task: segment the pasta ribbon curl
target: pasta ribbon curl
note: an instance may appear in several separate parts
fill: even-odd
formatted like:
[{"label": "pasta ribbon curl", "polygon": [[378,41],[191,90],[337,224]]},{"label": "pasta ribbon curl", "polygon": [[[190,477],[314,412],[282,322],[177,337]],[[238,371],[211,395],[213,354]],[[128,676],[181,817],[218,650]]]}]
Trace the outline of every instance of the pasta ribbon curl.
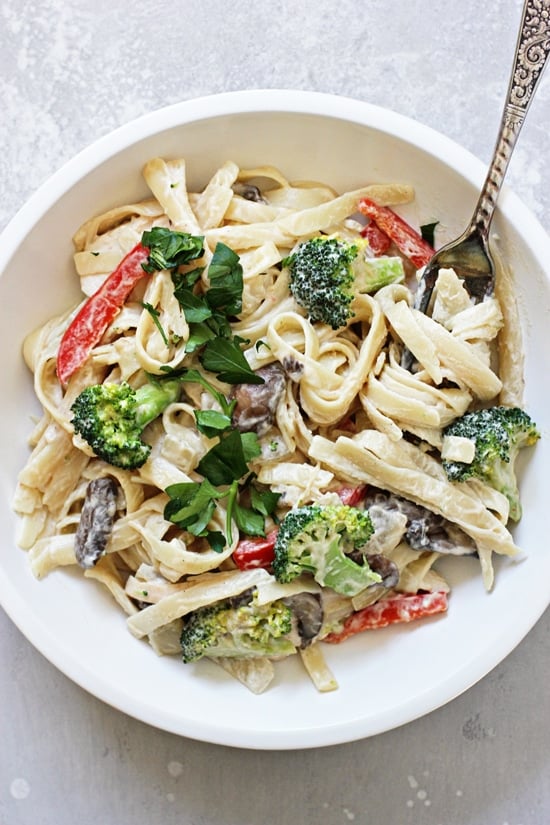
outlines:
[{"label": "pasta ribbon curl", "polygon": [[387,332],[382,313],[376,301],[366,294],[355,299],[355,320],[365,326],[366,332],[362,341],[358,343],[348,338],[346,331],[328,336],[322,341],[316,331],[320,328],[327,334],[326,325],[315,325],[296,313],[281,313],[270,323],[267,333],[267,342],[272,354],[285,366],[299,375],[300,401],[308,417],[318,425],[334,424],[346,415],[353,401],[367,380],[386,338]]}]

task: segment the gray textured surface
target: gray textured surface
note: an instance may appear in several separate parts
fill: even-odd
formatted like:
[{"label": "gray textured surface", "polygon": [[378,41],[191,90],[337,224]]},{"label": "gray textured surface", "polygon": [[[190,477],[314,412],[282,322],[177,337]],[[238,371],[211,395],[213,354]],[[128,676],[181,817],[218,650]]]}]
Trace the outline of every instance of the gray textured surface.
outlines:
[{"label": "gray textured surface", "polygon": [[[30,646],[4,614],[0,612],[0,825],[58,825],[147,821],[167,825],[252,825],[297,823],[417,825],[545,825],[550,819],[550,755],[548,751],[550,710],[548,641],[550,614],[546,614],[519,647],[478,685],[427,717],[370,740],[315,751],[282,753],[246,752],[190,741],[147,727],[102,704],[71,683]],[[139,114],[193,96],[242,88],[291,87],[344,94],[387,106],[439,129],[487,161],[492,150],[520,14],[520,0],[431,0],[341,0],[337,5],[329,0],[213,0],[147,3],[143,0],[25,0],[4,0],[0,5],[0,229],[44,179],[86,144]],[[532,108],[509,172],[508,181],[548,229],[550,225],[550,72]]]}]

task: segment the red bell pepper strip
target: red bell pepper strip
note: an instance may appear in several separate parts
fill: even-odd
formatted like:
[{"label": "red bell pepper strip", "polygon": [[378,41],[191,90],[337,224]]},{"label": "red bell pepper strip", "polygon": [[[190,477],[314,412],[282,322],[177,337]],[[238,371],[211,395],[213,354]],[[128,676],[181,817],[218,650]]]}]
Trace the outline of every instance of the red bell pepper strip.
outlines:
[{"label": "red bell pepper strip", "polygon": [[274,548],[279,528],[275,528],[264,537],[244,539],[240,541],[232,555],[233,560],[240,570],[248,570],[256,568],[269,568],[273,562],[274,556]]},{"label": "red bell pepper strip", "polygon": [[146,273],[142,266],[149,256],[149,249],[138,243],[122,260],[94,294],[88,298],[67,328],[61,340],[57,356],[57,374],[61,384],[65,385],[74,372],[84,363],[93,348],[120,310],[134,287]]},{"label": "red bell pepper strip", "polygon": [[351,487],[343,487],[338,490],[337,493],[340,499],[344,505],[355,506],[361,502],[365,497],[367,490],[366,484],[361,486]]},{"label": "red bell pepper strip", "polygon": [[430,592],[413,594],[402,594],[383,599],[352,614],[345,620],[342,630],[330,634],[322,640],[329,643],[339,643],[362,631],[381,628],[391,624],[408,622],[436,614],[446,612],[448,606],[447,593],[443,591]]},{"label": "red bell pepper strip", "polygon": [[363,198],[359,203],[359,211],[373,221],[395,244],[402,253],[418,268],[426,265],[436,251],[423,239],[421,235],[399,216],[389,208],[380,206],[368,198]]},{"label": "red bell pepper strip", "polygon": [[375,257],[381,256],[386,254],[391,244],[391,239],[372,219],[361,231],[361,236],[367,240],[372,251]]}]

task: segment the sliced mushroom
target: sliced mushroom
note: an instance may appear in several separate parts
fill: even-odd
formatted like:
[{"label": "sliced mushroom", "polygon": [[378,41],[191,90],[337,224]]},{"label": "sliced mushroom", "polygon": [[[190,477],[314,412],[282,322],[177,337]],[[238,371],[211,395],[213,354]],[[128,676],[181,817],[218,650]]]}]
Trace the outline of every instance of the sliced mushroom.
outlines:
[{"label": "sliced mushroom", "polygon": [[254,588],[250,588],[234,596],[229,597],[227,600],[228,605],[233,609],[237,609],[242,606],[249,605],[252,601],[254,593]]},{"label": "sliced mushroom", "polygon": [[233,397],[237,401],[232,418],[233,426],[241,432],[255,432],[259,435],[265,434],[274,423],[276,410],[285,390],[285,373],[279,363],[272,363],[257,370],[256,374],[264,379],[264,384],[241,384],[234,386]]},{"label": "sliced mushroom", "polygon": [[238,195],[246,199],[247,200],[262,203],[267,203],[260,190],[257,186],[251,184],[240,182],[233,183],[233,191]]},{"label": "sliced mushroom", "polygon": [[116,510],[117,487],[112,477],[104,477],[93,480],[88,484],[77,531],[75,537],[75,554],[78,564],[85,569],[93,567],[98,561],[104,552],[111,534]]},{"label": "sliced mushroom", "polygon": [[290,356],[286,356],[283,360],[282,364],[285,371],[291,380],[295,382],[299,382],[302,376],[304,369],[303,364],[296,359]]},{"label": "sliced mushroom", "polygon": [[394,587],[399,582],[399,570],[397,565],[390,559],[385,556],[381,553],[368,553],[368,543],[364,548],[355,550],[347,555],[358,565],[368,565],[372,571],[380,575],[382,581],[373,583],[366,588],[378,588],[384,590]]},{"label": "sliced mushroom", "polygon": [[406,515],[400,512],[396,509],[390,509],[386,506],[378,504],[370,504],[368,511],[372,523],[374,528],[374,532],[363,551],[368,554],[388,554],[401,542],[407,529],[408,520]]},{"label": "sliced mushroom", "polygon": [[395,587],[399,580],[399,568],[393,561],[381,554],[367,554],[366,560],[372,570],[380,575],[382,581],[380,583],[384,588],[389,589]]},{"label": "sliced mushroom", "polygon": [[323,609],[320,596],[318,594],[303,592],[284,599],[285,604],[291,608],[295,620],[298,633],[300,640],[300,647],[303,649],[310,645],[320,632],[323,622]]},{"label": "sliced mushroom", "polygon": [[365,504],[367,508],[374,505],[397,511],[405,515],[407,519],[406,528],[403,538],[412,549],[420,551],[433,551],[444,554],[464,555],[475,554],[476,546],[473,540],[456,525],[439,515],[422,506],[403,498],[381,490],[373,489],[367,493]]}]

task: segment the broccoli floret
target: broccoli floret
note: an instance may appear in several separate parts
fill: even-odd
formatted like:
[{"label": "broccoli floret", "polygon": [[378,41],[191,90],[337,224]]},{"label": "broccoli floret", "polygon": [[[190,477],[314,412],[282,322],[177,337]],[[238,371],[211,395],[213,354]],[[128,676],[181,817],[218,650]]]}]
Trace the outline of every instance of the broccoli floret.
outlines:
[{"label": "broccoli floret", "polygon": [[296,652],[296,647],[289,638],[292,631],[292,613],[290,608],[279,600],[263,605],[258,605],[256,595],[247,593],[244,599],[228,600],[198,609],[184,617],[183,628],[180,639],[183,661],[188,663],[204,657],[237,657],[241,658],[272,657],[283,657]]},{"label": "broccoli floret", "polygon": [[[346,505],[325,506],[309,505],[289,511],[279,528],[274,550],[273,573],[280,582],[289,582],[304,572],[309,572],[320,585],[329,587],[343,596],[354,596],[372,584],[382,581],[380,575],[371,570],[366,560],[360,551],[373,533],[373,526],[368,512]],[[358,563],[348,554],[357,554],[360,558]]]},{"label": "broccoli floret", "polygon": [[95,455],[112,465],[123,468],[132,469],[139,467],[146,461],[152,448],[141,440],[142,430],[152,421],[160,415],[169,404],[178,400],[181,384],[179,380],[171,378],[148,383],[135,390],[127,383],[106,383],[87,387],[78,395],[71,407],[74,428],[91,447]]},{"label": "broccoli floret", "polygon": [[367,258],[364,253],[369,244],[361,238],[355,244],[333,236],[319,236],[308,240],[298,245],[294,252],[282,262],[289,269],[290,289],[297,303],[306,309],[311,320],[324,322],[334,329],[342,328],[353,318],[352,301],[357,293],[371,293],[390,283],[403,280],[404,274],[402,259],[394,257]]},{"label": "broccoli floret", "polygon": [[444,429],[444,436],[456,436],[468,439],[475,443],[475,453],[472,463],[446,460],[442,461],[448,480],[462,482],[471,479],[480,479],[505,495],[510,504],[509,517],[517,522],[521,516],[521,507],[517,482],[514,466],[518,452],[523,447],[532,446],[540,437],[535,424],[528,414],[518,407],[497,406],[467,413]]}]

